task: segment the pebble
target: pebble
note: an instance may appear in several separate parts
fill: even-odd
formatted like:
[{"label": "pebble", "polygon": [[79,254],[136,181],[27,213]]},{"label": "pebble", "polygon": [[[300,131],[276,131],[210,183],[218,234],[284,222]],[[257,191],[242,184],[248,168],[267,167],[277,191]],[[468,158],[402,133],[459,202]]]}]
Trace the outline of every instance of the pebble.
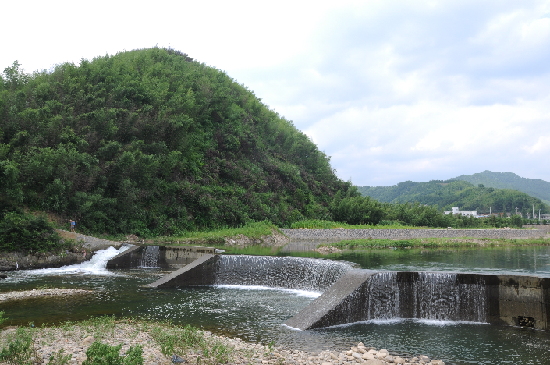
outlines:
[{"label": "pebble", "polygon": [[[216,335],[203,330],[204,338],[218,341],[229,347],[234,349],[230,363],[235,364],[285,364],[308,365],[356,364],[375,365],[400,364],[417,364],[446,365],[442,360],[432,360],[426,356],[413,357],[409,359],[390,355],[387,349],[376,350],[361,343],[351,346],[349,350],[338,353],[330,350],[326,350],[315,353],[280,347],[270,347],[259,344],[249,343],[237,338],[232,338]],[[77,325],[69,329],[57,328],[44,328],[36,329],[35,336],[36,363],[46,363],[51,355],[63,350],[65,355],[72,355],[69,365],[81,365],[86,359],[86,350],[98,338]],[[199,350],[190,350],[183,354],[164,355],[151,336],[144,330],[137,326],[118,321],[113,329],[99,339],[103,343],[113,346],[122,344],[121,354],[126,353],[130,347],[139,344],[143,349],[144,365],[168,365],[174,363],[179,363],[180,359],[185,363],[197,363],[201,354]],[[0,293],[0,301],[15,300],[39,296],[62,295],[89,294],[90,291],[76,289],[41,289],[28,291]],[[3,329],[0,333],[0,349],[4,348],[6,337],[16,331],[14,327]]]}]

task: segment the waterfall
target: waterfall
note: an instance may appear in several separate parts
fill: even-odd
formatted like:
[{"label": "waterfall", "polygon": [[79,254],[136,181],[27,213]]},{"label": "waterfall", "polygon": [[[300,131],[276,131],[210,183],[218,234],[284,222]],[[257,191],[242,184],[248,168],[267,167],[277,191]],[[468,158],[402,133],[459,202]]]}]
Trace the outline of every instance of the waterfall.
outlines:
[{"label": "waterfall", "polygon": [[344,273],[352,268],[350,264],[343,262],[305,258],[232,255],[223,255],[217,262],[215,270],[215,285],[261,285],[275,288],[296,289],[322,292],[331,285]]},{"label": "waterfall", "polygon": [[448,321],[462,321],[487,322],[487,297],[485,284],[480,281],[462,280],[457,273],[449,273],[420,272],[416,273],[406,272],[381,272],[371,276],[367,281],[362,298],[366,320],[378,319],[413,318],[425,320]]},{"label": "waterfall", "polygon": [[377,274],[368,281],[367,285],[367,289],[370,294],[367,302],[367,312],[368,319],[391,319],[400,317],[400,292],[397,281],[397,277],[394,272],[382,272]]},{"label": "waterfall", "polygon": [[140,261],[139,268],[159,268],[159,256],[160,246],[146,246],[142,251],[142,255]]}]

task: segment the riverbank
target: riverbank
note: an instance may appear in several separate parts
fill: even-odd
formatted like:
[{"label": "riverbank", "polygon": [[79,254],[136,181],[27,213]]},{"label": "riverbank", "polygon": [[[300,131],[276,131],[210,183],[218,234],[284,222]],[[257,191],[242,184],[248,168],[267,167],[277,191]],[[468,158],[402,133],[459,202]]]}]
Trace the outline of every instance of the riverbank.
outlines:
[{"label": "riverbank", "polygon": [[[377,350],[362,343],[355,344],[348,350],[340,352],[321,349],[317,352],[306,352],[285,348],[245,342],[241,339],[222,336],[189,327],[179,327],[164,323],[130,320],[115,321],[113,317],[102,317],[77,323],[67,323],[57,327],[43,328],[7,328],[0,332],[0,349],[7,349],[10,341],[26,338],[30,339],[28,349],[19,348],[20,355],[35,364],[81,364],[87,358],[86,351],[96,341],[112,346],[121,346],[120,354],[124,355],[133,347],[140,346],[143,352],[144,365],[166,365],[176,362],[194,364],[285,364],[307,365],[352,364],[362,363],[369,365],[402,364],[421,364],[444,365],[441,360],[432,360],[425,356],[420,356],[407,359],[390,355],[386,349]],[[0,361],[1,365],[10,364]],[[66,362],[59,361],[64,358]],[[51,361],[58,358],[57,362]]]}]

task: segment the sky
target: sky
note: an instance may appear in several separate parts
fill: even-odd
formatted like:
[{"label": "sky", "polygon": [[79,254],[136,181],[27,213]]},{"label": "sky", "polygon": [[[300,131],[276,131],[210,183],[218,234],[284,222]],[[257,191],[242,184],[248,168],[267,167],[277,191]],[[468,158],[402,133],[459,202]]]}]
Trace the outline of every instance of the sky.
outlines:
[{"label": "sky", "polygon": [[443,180],[484,171],[513,172],[525,178],[550,180],[550,0],[421,0],[313,1],[287,0],[221,1],[156,0],[36,1],[19,0],[2,3],[0,20],[0,71],[18,60],[25,72],[48,70],[64,61],[79,64],[80,60],[139,48],[168,47],[181,51],[198,61],[221,70],[253,92],[270,108],[289,120],[331,158],[331,164],[340,178],[359,186],[386,186],[405,181]]}]

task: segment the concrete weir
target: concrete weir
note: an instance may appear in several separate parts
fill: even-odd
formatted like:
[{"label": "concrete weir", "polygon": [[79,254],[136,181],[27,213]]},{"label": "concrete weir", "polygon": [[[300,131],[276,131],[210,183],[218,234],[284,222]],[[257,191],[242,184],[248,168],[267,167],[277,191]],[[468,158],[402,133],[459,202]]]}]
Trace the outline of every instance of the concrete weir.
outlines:
[{"label": "concrete weir", "polygon": [[550,278],[542,278],[527,276],[497,275],[486,275],[463,273],[421,272],[375,272],[367,270],[351,270],[339,278],[337,282],[298,314],[286,321],[285,325],[304,330],[362,321],[401,318],[412,318],[430,320],[469,321],[505,325],[531,327],[543,330],[549,330],[550,298],[549,294]]},{"label": "concrete weir", "polygon": [[215,254],[215,249],[210,247],[188,246],[151,246],[145,245],[135,246],[135,245],[108,261],[107,265],[107,269],[151,268],[174,269],[180,268],[191,263],[206,254]]},{"label": "concrete weir", "polygon": [[176,287],[202,285],[258,285],[273,288],[295,289],[322,292],[329,288],[341,275],[352,269],[351,264],[328,260],[288,257],[276,257],[237,255],[203,255],[192,263],[148,285],[157,288]]}]

